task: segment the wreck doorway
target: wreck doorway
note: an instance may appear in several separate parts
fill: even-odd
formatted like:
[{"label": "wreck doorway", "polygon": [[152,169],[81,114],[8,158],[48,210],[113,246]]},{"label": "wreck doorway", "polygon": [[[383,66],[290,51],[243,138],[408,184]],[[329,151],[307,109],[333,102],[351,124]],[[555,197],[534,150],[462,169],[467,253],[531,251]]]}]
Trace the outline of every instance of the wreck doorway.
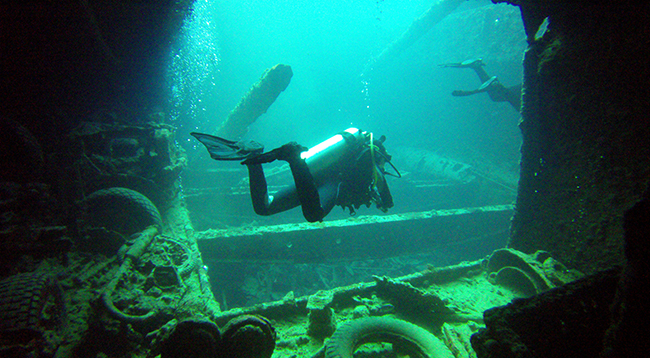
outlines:
[{"label": "wreck doorway", "polygon": [[[439,66],[481,58],[486,72],[508,87],[521,83],[521,61],[526,42],[518,8],[481,1],[459,5],[388,62],[376,63],[377,57],[412,26],[432,6],[426,2],[417,2],[407,9],[383,1],[356,10],[336,8],[342,4],[293,10],[293,24],[273,16],[264,19],[263,12],[281,13],[281,8],[224,6],[210,10],[223,21],[218,29],[218,59],[211,89],[199,94],[196,117],[181,120],[178,134],[191,162],[183,174],[184,194],[205,264],[209,267],[212,288],[224,309],[280,299],[289,292],[301,297],[319,290],[370,280],[372,275],[402,276],[432,266],[443,266],[480,258],[506,245],[518,181],[520,136],[518,111],[506,102],[493,102],[486,92],[464,97],[451,95],[456,90],[477,90],[483,83],[472,69]],[[293,139],[309,147],[352,125],[388,137],[386,147],[405,177],[388,182],[397,205],[385,214],[373,208],[360,208],[355,217],[336,207],[322,224],[306,224],[299,209],[268,217],[255,216],[251,207],[245,168],[233,163],[214,162],[188,134],[192,130],[212,132],[261,73],[277,63],[292,65],[294,75],[288,88],[262,117],[251,126],[245,137],[259,140],[270,150]],[[310,43],[295,45],[288,34],[300,22],[311,22]],[[269,165],[267,173],[277,171],[272,191],[283,185],[282,175],[288,175],[281,165]],[[255,34],[248,25],[269,28],[268,34]],[[284,35],[281,47],[269,32]],[[338,12],[338,23],[322,20]]]}]

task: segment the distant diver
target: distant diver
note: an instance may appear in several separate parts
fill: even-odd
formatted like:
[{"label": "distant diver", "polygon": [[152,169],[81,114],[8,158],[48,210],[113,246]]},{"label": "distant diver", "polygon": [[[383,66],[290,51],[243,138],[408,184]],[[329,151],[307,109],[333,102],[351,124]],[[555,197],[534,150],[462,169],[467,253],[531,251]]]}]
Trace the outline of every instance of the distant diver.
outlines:
[{"label": "distant diver", "polygon": [[482,83],[477,89],[468,91],[462,90],[456,90],[452,92],[452,96],[467,96],[479,93],[486,92],[492,101],[497,102],[508,102],[515,110],[520,111],[521,103],[521,92],[522,86],[521,84],[509,87],[506,87],[499,82],[497,76],[489,76],[483,67],[485,66],[481,58],[464,61],[460,63],[451,63],[438,65],[445,68],[470,68],[474,70]]},{"label": "distant diver", "polygon": [[[291,209],[300,205],[305,219],[310,222],[322,221],[335,205],[349,209],[352,216],[361,205],[369,206],[373,202],[383,213],[393,206],[393,200],[384,175],[402,177],[390,161],[391,157],[384,147],[385,136],[375,140],[372,133],[362,131],[356,128],[350,128],[309,149],[293,141],[263,154],[263,145],[253,141],[232,142],[215,136],[192,132],[193,136],[205,145],[212,158],[216,160],[242,160],[241,164],[246,165],[249,173],[251,198],[254,210],[258,215],[267,216]],[[289,163],[294,183],[272,196],[268,194],[267,182],[262,165],[276,160],[282,160]],[[384,170],[386,162],[394,169],[396,174],[389,173]]]}]

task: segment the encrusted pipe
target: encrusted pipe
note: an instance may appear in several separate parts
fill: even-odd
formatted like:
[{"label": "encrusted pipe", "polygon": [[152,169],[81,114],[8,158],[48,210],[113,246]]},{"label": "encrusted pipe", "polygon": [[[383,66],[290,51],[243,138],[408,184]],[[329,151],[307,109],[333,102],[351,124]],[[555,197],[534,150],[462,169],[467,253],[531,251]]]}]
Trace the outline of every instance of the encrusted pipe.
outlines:
[{"label": "encrusted pipe", "polygon": [[289,84],[293,74],[290,66],[279,64],[269,69],[267,69],[258,82],[252,86],[248,93],[242,98],[237,106],[230,113],[228,117],[221,127],[217,130],[217,135],[232,139],[236,139],[246,134],[248,126],[252,124],[258,117],[265,113],[274,102],[281,92],[285,90]]},{"label": "encrusted pipe", "polygon": [[104,305],[110,314],[115,318],[124,322],[134,324],[143,323],[152,318],[156,315],[156,311],[153,310],[143,315],[130,315],[123,312],[115,306],[112,300],[112,294],[121,278],[128,272],[134,268],[134,263],[141,257],[158,233],[157,227],[152,225],[142,231],[134,243],[125,254],[124,260],[112,280],[104,287],[101,298]]}]

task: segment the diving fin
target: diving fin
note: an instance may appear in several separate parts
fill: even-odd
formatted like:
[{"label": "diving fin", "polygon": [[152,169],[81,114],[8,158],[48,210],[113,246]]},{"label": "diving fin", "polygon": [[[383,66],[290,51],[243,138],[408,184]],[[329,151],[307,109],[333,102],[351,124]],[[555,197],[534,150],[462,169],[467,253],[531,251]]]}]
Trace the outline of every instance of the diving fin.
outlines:
[{"label": "diving fin", "polygon": [[477,90],[477,92],[482,92],[487,91],[489,87],[498,83],[498,81],[497,76],[492,76],[492,77],[483,83],[481,85]]},{"label": "diving fin", "polygon": [[495,86],[500,83],[499,82],[497,76],[493,76],[483,83],[477,89],[468,91],[462,90],[455,90],[452,92],[452,96],[468,96],[473,95],[478,93],[487,92],[490,90],[490,87]]},{"label": "diving fin", "polygon": [[471,59],[458,63],[449,63],[441,64],[437,65],[440,67],[447,68],[472,68],[484,66],[486,65],[483,63],[481,58],[477,58],[475,59]]},{"label": "diving fin", "polygon": [[215,136],[196,132],[192,132],[191,134],[205,146],[213,159],[218,160],[222,160],[237,161],[261,154],[265,146],[253,140],[243,140],[236,142]]}]

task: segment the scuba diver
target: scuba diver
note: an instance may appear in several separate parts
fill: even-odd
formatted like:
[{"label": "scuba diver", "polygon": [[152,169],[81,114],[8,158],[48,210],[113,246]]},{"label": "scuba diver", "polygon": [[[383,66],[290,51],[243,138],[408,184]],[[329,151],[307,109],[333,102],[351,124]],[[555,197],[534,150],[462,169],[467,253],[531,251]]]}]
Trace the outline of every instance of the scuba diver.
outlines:
[{"label": "scuba diver", "polygon": [[[254,211],[259,215],[268,216],[300,206],[306,220],[310,222],[322,221],[335,205],[349,209],[352,216],[361,205],[369,206],[374,202],[379,209],[385,212],[393,206],[393,200],[384,175],[402,176],[390,162],[391,156],[387,153],[383,143],[386,137],[374,139],[372,133],[362,131],[356,128],[350,128],[309,149],[294,142],[289,143],[263,154],[263,145],[251,140],[236,142],[210,135],[193,132],[193,136],[205,145],[212,158],[216,160],[242,160],[241,164],[246,165],[249,173],[250,190]],[[268,194],[267,184],[262,165],[276,160],[288,161],[294,181],[293,184],[273,195]],[[389,173],[384,170],[386,162],[392,167],[396,174]]]},{"label": "scuba diver", "polygon": [[521,103],[521,94],[522,84],[510,87],[506,87],[499,82],[497,76],[489,76],[483,67],[485,66],[481,58],[464,61],[460,63],[450,63],[438,65],[441,67],[448,68],[470,68],[474,70],[482,83],[477,89],[468,91],[462,90],[456,90],[452,92],[452,96],[467,96],[479,93],[486,92],[492,101],[497,102],[508,102],[515,110],[520,111]]}]

